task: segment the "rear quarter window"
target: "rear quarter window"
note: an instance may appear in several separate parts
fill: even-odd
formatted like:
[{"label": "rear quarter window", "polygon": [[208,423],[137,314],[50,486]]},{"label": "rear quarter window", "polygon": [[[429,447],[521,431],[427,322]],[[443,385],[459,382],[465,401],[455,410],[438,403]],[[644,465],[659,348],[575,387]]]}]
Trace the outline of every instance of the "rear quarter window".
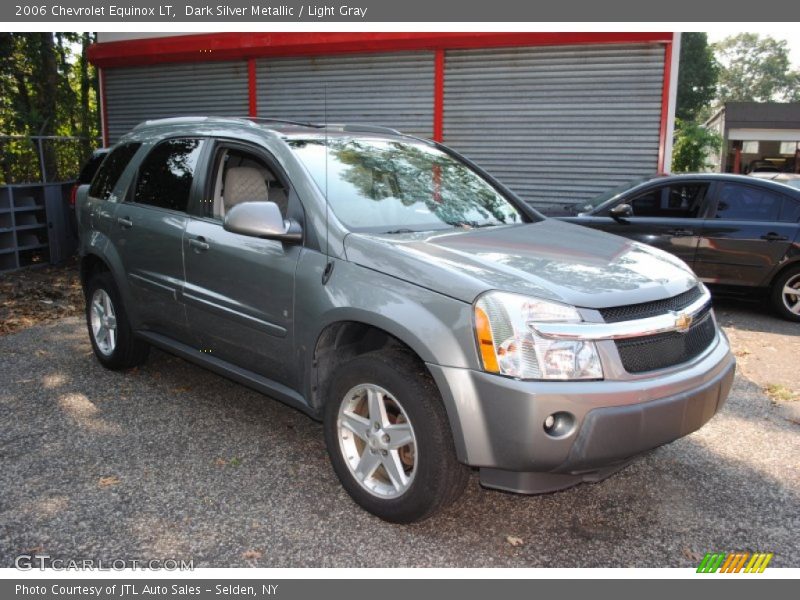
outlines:
[{"label": "rear quarter window", "polygon": [[800,199],[796,199],[791,197],[785,197],[783,203],[780,215],[780,221],[788,223],[797,223],[800,219]]},{"label": "rear quarter window", "polygon": [[104,200],[108,200],[112,193],[120,177],[139,148],[141,143],[130,143],[121,145],[112,150],[101,164],[97,174],[92,181],[89,193],[90,196]]},{"label": "rear quarter window", "polygon": [[108,153],[94,153],[86,162],[79,173],[78,180],[78,184],[86,184],[90,183]]}]

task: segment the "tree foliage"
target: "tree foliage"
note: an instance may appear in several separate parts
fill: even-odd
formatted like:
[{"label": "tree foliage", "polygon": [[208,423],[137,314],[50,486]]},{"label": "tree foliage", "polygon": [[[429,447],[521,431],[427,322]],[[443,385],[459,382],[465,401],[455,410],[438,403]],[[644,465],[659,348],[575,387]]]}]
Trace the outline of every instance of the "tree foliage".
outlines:
[{"label": "tree foliage", "polygon": [[757,102],[780,101],[800,101],[800,71],[791,69],[788,46],[786,40],[777,40],[770,36],[762,36],[752,33],[742,33],[726,38],[713,46],[721,65],[718,89],[718,100],[720,104],[731,101],[753,101]]},{"label": "tree foliage", "polygon": [[[95,38],[93,33],[14,33],[2,32],[0,36],[0,136],[81,136],[81,141],[42,141],[43,166],[48,181],[66,180],[75,176],[81,164],[96,145],[100,132],[98,111],[99,95],[96,71],[87,60],[86,51]],[[29,139],[0,139],[2,150],[2,166],[0,170],[0,183],[38,181],[42,176],[37,145]]]},{"label": "tree foliage", "polygon": [[720,149],[723,140],[718,134],[694,122],[688,121],[683,121],[676,119],[676,131],[672,157],[672,171],[677,172],[696,172],[706,170],[709,166],[707,160],[710,154]]},{"label": "tree foliage", "polygon": [[720,66],[715,57],[712,46],[708,43],[707,34],[702,32],[686,32],[681,35],[681,44],[677,96],[676,117],[684,121],[695,120],[705,117],[710,111],[710,106],[716,94],[717,81],[719,76]]}]

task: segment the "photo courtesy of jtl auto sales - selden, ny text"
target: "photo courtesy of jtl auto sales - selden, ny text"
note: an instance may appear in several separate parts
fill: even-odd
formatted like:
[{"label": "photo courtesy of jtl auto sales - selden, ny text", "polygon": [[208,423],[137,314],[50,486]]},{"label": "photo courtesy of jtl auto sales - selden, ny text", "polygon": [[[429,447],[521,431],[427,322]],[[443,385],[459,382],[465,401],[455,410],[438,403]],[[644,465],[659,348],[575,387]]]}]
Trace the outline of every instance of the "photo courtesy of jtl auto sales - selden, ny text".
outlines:
[{"label": "photo courtesy of jtl auto sales - selden, ny text", "polygon": [[0,598],[18,600],[316,600],[501,599],[594,595],[647,600],[791,598],[800,579],[800,3],[782,0],[761,7],[739,0],[521,2],[517,0],[354,0],[340,3],[256,0],[45,0],[0,6],[8,32],[0,32]]}]

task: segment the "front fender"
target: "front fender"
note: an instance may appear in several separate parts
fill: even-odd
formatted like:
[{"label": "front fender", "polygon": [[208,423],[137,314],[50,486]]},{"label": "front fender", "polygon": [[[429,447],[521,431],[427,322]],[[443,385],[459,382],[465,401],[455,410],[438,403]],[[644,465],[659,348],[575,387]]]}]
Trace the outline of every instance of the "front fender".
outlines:
[{"label": "front fender", "polygon": [[[472,369],[478,368],[478,357],[473,334],[471,305],[438,293],[343,260],[334,259],[335,265],[329,281],[323,286],[322,277],[328,258],[321,253],[306,251],[301,255],[296,275],[296,357],[298,365],[303,365],[304,396],[310,400],[313,396],[313,386],[317,385],[315,374],[314,352],[321,334],[330,324],[346,321],[363,323],[385,331],[404,343],[424,362],[431,365]],[[453,394],[440,389],[459,451],[463,448]]]}]

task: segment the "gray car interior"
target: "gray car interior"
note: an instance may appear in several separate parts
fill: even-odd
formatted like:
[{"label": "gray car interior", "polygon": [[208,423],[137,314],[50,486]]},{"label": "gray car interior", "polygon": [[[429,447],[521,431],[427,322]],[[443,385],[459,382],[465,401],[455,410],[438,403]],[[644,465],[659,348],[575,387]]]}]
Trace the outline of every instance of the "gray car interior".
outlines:
[{"label": "gray car interior", "polygon": [[223,149],[218,163],[219,167],[216,176],[214,194],[214,215],[219,218],[224,218],[225,214],[235,205],[244,202],[270,201],[276,203],[285,217],[287,213],[288,198],[284,186],[263,161],[252,155],[237,150]]}]

